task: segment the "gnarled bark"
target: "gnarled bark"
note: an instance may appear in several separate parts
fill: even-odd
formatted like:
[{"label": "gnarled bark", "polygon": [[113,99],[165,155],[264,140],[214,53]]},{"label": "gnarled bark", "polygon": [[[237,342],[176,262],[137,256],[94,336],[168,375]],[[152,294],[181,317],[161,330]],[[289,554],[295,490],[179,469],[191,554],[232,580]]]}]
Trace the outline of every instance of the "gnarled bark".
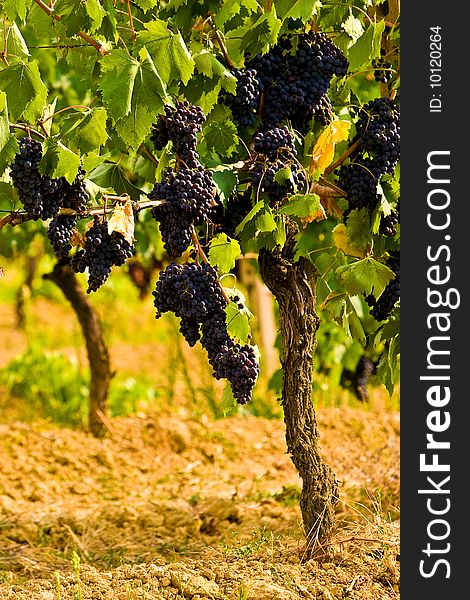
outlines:
[{"label": "gnarled bark", "polygon": [[104,432],[104,425],[100,415],[106,413],[106,409],[110,383],[112,375],[108,350],[104,338],[100,319],[98,314],[90,302],[69,265],[57,263],[51,273],[44,275],[44,278],[52,281],[59,287],[77,315],[85,341],[90,370],[89,411],[89,429],[96,438],[102,436]]},{"label": "gnarled bark", "polygon": [[281,359],[283,374],[282,400],[288,452],[303,482],[300,504],[307,545],[310,551],[330,537],[335,523],[335,509],[338,499],[338,483],[334,474],[319,454],[317,423],[312,401],[312,383],[313,357],[319,320],[315,312],[316,300],[315,288],[316,273],[312,264],[302,257],[295,262],[278,253],[263,250],[259,252],[260,275],[279,303],[280,326],[283,348]]}]

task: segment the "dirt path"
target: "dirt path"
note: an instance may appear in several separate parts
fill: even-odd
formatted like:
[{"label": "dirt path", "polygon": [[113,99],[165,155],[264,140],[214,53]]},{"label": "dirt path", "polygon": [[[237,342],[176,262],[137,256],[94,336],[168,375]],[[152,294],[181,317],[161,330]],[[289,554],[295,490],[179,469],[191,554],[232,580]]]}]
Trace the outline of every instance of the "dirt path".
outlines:
[{"label": "dirt path", "polygon": [[[283,423],[259,418],[239,416],[217,421],[157,417],[113,419],[107,437],[99,441],[79,431],[62,430],[44,423],[0,425],[0,583],[0,599],[71,600],[208,598],[234,600],[275,600],[351,598],[365,600],[398,598],[399,415],[351,408],[319,410],[322,450],[341,482],[341,500],[338,510],[339,528],[322,561],[301,562],[304,557],[298,505],[299,480],[285,449]],[[71,557],[74,550],[82,563],[73,570]]]}]

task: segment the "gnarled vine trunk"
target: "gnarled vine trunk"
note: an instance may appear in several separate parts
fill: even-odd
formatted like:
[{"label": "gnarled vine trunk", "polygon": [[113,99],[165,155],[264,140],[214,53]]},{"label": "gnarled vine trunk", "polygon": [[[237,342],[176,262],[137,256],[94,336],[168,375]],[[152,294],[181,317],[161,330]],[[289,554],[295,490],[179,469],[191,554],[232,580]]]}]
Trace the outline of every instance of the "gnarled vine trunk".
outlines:
[{"label": "gnarled vine trunk", "polygon": [[317,423],[312,401],[312,385],[313,357],[319,320],[316,314],[316,295],[315,291],[316,273],[314,266],[302,257],[296,262],[282,254],[261,249],[259,256],[260,273],[264,281],[275,297],[279,306],[280,329],[283,347],[281,362],[283,373],[282,399],[288,452],[303,482],[300,504],[307,545],[310,551],[330,538],[335,522],[335,507],[338,501],[338,483],[334,474],[319,454]]},{"label": "gnarled vine trunk", "polygon": [[59,287],[77,315],[85,341],[90,370],[89,411],[89,429],[96,438],[104,435],[104,425],[101,415],[106,413],[106,409],[110,383],[112,375],[108,350],[104,338],[100,319],[98,314],[90,302],[69,265],[57,263],[51,273],[44,275],[44,278],[52,281]]}]

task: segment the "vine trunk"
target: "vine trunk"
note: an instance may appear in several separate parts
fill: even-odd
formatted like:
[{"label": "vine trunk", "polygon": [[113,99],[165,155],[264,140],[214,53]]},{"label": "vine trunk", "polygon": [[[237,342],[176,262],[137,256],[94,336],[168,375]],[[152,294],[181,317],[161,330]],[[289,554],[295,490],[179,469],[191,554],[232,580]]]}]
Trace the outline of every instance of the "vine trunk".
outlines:
[{"label": "vine trunk", "polygon": [[316,296],[315,292],[316,274],[314,266],[302,257],[295,261],[275,252],[261,250],[259,256],[260,271],[262,278],[277,300],[279,307],[280,330],[283,348],[281,358],[283,376],[282,399],[288,452],[303,482],[300,504],[304,529],[309,553],[330,538],[335,524],[335,507],[338,501],[338,482],[330,467],[325,463],[319,453],[318,442],[319,437],[312,396],[313,357],[319,320],[316,314]]},{"label": "vine trunk", "polygon": [[70,266],[58,263],[51,273],[44,275],[44,278],[52,281],[58,286],[71,305],[78,318],[85,341],[90,370],[89,415],[89,429],[96,438],[102,436],[105,430],[102,416],[106,413],[107,402],[110,382],[112,377],[109,354],[104,338],[100,318],[97,312],[89,301]]}]

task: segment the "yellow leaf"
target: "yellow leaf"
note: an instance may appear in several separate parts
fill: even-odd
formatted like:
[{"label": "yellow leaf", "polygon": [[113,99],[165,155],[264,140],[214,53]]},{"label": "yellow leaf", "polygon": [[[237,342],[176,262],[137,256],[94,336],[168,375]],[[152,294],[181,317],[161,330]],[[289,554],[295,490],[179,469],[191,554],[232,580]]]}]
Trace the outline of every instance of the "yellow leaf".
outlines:
[{"label": "yellow leaf", "polygon": [[120,232],[129,244],[133,245],[134,241],[134,217],[131,199],[126,201],[127,202],[117,204],[113,211],[112,215],[108,222],[108,233],[110,234],[114,231]]},{"label": "yellow leaf", "polygon": [[313,212],[306,217],[301,218],[302,225],[305,227],[308,224],[314,221],[320,221],[326,219],[326,215],[324,210],[322,206],[320,206],[317,210]]},{"label": "yellow leaf", "polygon": [[347,227],[342,223],[336,226],[333,230],[333,234],[336,247],[347,255],[352,256],[359,258],[364,258],[366,254],[365,249],[359,246],[352,244],[347,234]]},{"label": "yellow leaf", "polygon": [[330,123],[320,135],[315,145],[313,150],[309,169],[311,174],[315,173],[321,175],[330,164],[333,161],[336,143],[346,140],[348,137],[351,124],[349,121],[341,120],[335,120]]}]

